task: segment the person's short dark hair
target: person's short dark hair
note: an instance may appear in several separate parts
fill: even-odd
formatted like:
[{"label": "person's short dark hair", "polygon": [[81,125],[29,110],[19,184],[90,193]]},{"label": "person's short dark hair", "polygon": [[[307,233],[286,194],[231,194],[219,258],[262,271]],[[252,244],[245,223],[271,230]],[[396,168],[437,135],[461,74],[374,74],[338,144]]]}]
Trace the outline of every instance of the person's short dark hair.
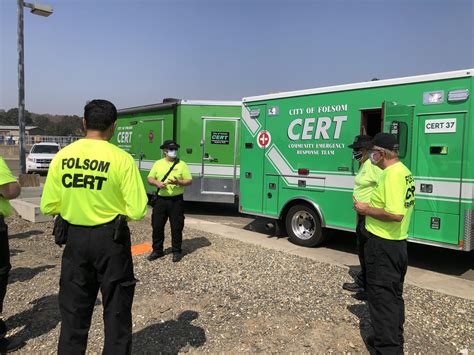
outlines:
[{"label": "person's short dark hair", "polygon": [[87,129],[103,131],[107,130],[110,126],[116,122],[117,118],[117,110],[115,106],[110,102],[106,100],[99,99],[95,99],[87,103],[84,109],[84,117],[86,124]]}]

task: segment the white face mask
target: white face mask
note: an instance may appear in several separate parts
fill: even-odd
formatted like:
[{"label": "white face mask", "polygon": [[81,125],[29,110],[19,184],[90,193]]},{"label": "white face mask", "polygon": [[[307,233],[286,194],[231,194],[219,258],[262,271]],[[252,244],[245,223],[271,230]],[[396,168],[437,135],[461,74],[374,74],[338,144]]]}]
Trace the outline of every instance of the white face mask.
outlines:
[{"label": "white face mask", "polygon": [[369,154],[369,158],[370,162],[374,165],[376,165],[380,162],[380,158],[377,162],[374,158],[374,156],[375,152],[373,151],[372,150]]},{"label": "white face mask", "polygon": [[168,157],[172,158],[176,158],[177,154],[177,150],[168,150],[166,154]]}]

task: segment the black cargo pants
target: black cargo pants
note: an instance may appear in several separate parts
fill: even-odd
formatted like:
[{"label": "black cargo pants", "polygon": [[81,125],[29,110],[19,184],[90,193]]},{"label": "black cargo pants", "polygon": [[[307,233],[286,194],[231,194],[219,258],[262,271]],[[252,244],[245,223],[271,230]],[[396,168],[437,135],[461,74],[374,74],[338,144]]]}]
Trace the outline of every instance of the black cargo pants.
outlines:
[{"label": "black cargo pants", "polygon": [[152,222],[153,232],[152,236],[153,246],[153,250],[157,252],[162,252],[163,250],[165,224],[169,218],[170,222],[172,241],[172,252],[175,253],[181,252],[182,240],[182,233],[184,226],[184,216],[183,195],[177,195],[179,196],[165,197],[158,196],[157,200],[153,208],[152,217]]},{"label": "black cargo pants", "polygon": [[366,287],[370,317],[374,333],[374,346],[377,354],[403,354],[404,336],[403,336],[405,316],[405,311],[403,295],[403,285],[408,263],[407,250],[407,244],[406,240],[397,241],[385,239],[377,236],[369,232],[364,227],[364,234],[368,237],[365,246],[366,280]]},{"label": "black cargo pants", "polygon": [[103,354],[130,354],[132,342],[132,317],[131,310],[136,282],[134,275],[130,241],[130,235],[120,243],[113,240],[114,223],[109,224],[93,227],[69,226],[67,234],[68,238],[63,255],[61,270],[59,298],[59,305],[62,321],[58,349],[58,354],[84,354],[87,346],[88,333],[91,323],[91,318],[99,289],[101,289],[105,338]]},{"label": "black cargo pants", "polygon": [[356,228],[357,246],[358,256],[361,268],[360,272],[357,275],[355,279],[356,283],[361,287],[365,289],[366,279],[365,252],[364,254],[365,245],[367,238],[363,231],[365,224],[365,215],[358,215],[357,225]]},{"label": "black cargo pants", "polygon": [[10,254],[8,234],[8,228],[4,221],[4,217],[0,215],[0,313],[4,312],[3,311],[3,304],[6,293],[8,282],[9,271],[11,270],[10,258]]}]

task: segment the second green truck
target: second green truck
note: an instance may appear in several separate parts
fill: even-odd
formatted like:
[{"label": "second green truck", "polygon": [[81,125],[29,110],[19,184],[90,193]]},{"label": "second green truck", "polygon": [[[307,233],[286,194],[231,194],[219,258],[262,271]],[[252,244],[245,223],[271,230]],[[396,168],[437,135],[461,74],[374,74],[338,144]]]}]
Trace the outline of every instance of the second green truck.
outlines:
[{"label": "second green truck", "polygon": [[180,146],[179,157],[187,163],[193,176],[193,185],[185,190],[185,199],[189,201],[200,201],[234,203],[239,191],[239,151],[241,102],[227,101],[217,101],[166,99],[161,103],[122,109],[118,111],[119,118],[112,142],[133,155],[138,166],[148,193],[153,193],[154,188],[147,183],[146,178],[154,162],[163,157],[159,147],[165,139],[174,139]]}]

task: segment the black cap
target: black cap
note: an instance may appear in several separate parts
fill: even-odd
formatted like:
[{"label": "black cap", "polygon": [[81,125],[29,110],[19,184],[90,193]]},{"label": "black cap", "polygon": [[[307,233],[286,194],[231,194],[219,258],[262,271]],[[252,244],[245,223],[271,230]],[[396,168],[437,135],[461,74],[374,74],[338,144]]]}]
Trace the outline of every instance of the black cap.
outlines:
[{"label": "black cap", "polygon": [[172,140],[165,140],[161,146],[160,145],[160,149],[177,149],[181,146]]},{"label": "black cap", "polygon": [[369,148],[371,148],[375,146],[389,150],[394,151],[398,150],[399,146],[397,138],[395,135],[387,133],[377,133],[374,137],[370,144]]},{"label": "black cap", "polygon": [[355,137],[353,144],[347,146],[350,148],[355,149],[367,148],[367,147],[372,140],[372,137],[368,135],[359,135]]}]

